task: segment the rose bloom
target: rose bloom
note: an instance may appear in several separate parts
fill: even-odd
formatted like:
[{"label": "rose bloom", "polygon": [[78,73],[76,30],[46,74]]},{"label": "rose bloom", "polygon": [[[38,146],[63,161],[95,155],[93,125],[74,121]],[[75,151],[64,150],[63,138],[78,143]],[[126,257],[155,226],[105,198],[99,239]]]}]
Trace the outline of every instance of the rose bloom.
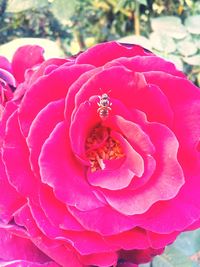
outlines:
[{"label": "rose bloom", "polygon": [[2,266],[46,266],[51,267],[62,266],[66,267],[99,266],[135,267],[137,264],[150,261],[152,257],[163,252],[165,246],[173,242],[181,232],[198,228],[200,224],[200,203],[199,199],[200,175],[200,91],[171,63],[136,45],[130,46],[112,42],[97,45],[78,55],[67,59],[50,59],[45,61],[42,55],[42,49],[37,46],[26,46],[19,49],[14,56],[8,72],[13,75],[17,86],[13,98],[4,104],[0,128],[1,155],[0,174],[0,257]]}]

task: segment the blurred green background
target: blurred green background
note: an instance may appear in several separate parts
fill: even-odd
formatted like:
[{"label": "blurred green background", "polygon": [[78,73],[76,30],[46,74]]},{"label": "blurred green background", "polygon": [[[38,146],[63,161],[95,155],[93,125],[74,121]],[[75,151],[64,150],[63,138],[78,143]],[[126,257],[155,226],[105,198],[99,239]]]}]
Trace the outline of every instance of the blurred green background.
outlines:
[{"label": "blurred green background", "polygon": [[[189,79],[193,81],[196,85],[200,86],[200,1],[198,0],[128,0],[14,0],[0,0],[0,54],[6,56],[11,59],[13,53],[16,48],[21,45],[31,43],[42,45],[46,51],[46,57],[61,56],[69,56],[87,48],[96,43],[111,40],[117,40],[127,43],[136,43],[141,45],[161,56],[166,58],[175,63],[178,68],[185,72]],[[141,265],[141,267],[195,267],[200,266],[200,230],[187,233],[183,233],[174,244],[168,247],[163,255],[157,257],[149,264]]]},{"label": "blurred green background", "polygon": [[[43,38],[41,44],[47,47],[48,51],[52,49],[55,55],[59,54],[64,55],[75,54],[96,43],[111,40],[118,40],[129,43],[138,43],[175,63],[177,67],[185,72],[190,80],[200,85],[200,0],[134,0],[20,0],[0,0],[0,54],[11,52],[13,46],[17,46],[30,41],[26,39],[16,40],[17,38]],[[8,47],[4,44],[14,40]],[[48,43],[46,39],[54,41]]]}]

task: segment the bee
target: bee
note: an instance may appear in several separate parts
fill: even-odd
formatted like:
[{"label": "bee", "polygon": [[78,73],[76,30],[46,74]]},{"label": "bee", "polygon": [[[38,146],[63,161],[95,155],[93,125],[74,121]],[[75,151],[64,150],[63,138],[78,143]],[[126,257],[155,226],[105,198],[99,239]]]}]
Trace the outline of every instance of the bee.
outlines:
[{"label": "bee", "polygon": [[107,118],[109,114],[110,110],[111,112],[111,107],[110,107],[112,104],[109,99],[109,98],[108,94],[104,93],[100,96],[98,96],[100,100],[97,104],[98,104],[99,108],[98,107],[97,113],[99,113],[100,118],[103,120]]}]

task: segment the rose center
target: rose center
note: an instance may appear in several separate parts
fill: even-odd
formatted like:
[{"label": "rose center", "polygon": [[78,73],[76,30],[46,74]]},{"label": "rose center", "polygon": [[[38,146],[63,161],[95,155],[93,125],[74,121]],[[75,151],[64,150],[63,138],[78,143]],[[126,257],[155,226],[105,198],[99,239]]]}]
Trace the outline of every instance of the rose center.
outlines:
[{"label": "rose center", "polygon": [[91,172],[94,172],[98,170],[103,170],[105,167],[105,161],[111,160],[118,159],[124,156],[120,142],[112,137],[110,128],[106,127],[104,127],[101,125],[96,125],[92,130],[86,140],[85,147],[86,152],[86,156],[89,160],[90,162]]}]

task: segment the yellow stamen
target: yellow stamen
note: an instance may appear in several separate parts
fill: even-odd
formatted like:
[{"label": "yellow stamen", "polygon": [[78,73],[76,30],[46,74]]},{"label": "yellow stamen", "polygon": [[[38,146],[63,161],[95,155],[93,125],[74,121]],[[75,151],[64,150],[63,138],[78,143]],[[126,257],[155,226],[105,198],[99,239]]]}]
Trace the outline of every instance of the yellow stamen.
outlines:
[{"label": "yellow stamen", "polygon": [[86,155],[90,162],[91,166],[91,172],[94,172],[98,170],[102,170],[105,169],[105,165],[104,160],[109,160],[118,159],[125,156],[123,152],[119,141],[113,138],[110,134],[110,129],[106,127],[100,126],[102,125],[97,125],[97,126],[93,128],[86,140],[85,148],[86,150]]}]

